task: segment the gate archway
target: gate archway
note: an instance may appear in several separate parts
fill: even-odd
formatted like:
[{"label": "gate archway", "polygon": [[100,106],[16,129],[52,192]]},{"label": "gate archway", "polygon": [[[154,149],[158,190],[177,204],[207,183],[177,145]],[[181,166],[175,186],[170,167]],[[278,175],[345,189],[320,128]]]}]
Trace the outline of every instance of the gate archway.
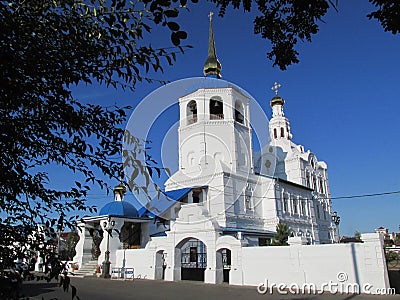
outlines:
[{"label": "gate archway", "polygon": [[205,244],[201,241],[195,238],[188,238],[181,242],[176,248],[180,250],[181,279],[181,280],[185,280],[204,281],[204,272],[207,266],[207,249]]}]

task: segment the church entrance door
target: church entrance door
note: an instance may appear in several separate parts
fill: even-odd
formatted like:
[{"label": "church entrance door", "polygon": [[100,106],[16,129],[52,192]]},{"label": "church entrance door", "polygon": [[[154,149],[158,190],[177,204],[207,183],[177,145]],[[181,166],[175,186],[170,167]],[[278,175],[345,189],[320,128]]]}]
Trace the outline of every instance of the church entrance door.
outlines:
[{"label": "church entrance door", "polygon": [[204,281],[204,272],[206,268],[207,264],[207,252],[205,244],[197,239],[191,238],[184,242],[181,248],[181,280],[185,280]]},{"label": "church entrance door", "polygon": [[166,265],[167,267],[166,259],[167,253],[162,250],[161,250],[156,253],[156,258],[155,275],[155,279],[158,279],[165,280],[165,275]]}]

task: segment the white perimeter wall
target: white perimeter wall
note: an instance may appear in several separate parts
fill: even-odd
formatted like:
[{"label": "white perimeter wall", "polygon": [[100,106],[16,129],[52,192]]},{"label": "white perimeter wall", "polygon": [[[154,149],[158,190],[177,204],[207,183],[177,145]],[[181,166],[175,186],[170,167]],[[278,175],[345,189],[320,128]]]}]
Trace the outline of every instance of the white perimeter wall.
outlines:
[{"label": "white perimeter wall", "polygon": [[362,234],[363,243],[346,244],[304,245],[279,246],[275,247],[242,247],[243,285],[258,285],[268,279],[268,287],[273,283],[289,286],[295,284],[301,286],[305,283],[314,284],[318,290],[329,290],[328,286],[322,286],[330,282],[337,283],[339,289],[341,282],[338,278],[338,273],[342,281],[342,285],[358,284],[362,293],[364,284],[370,285],[370,292],[375,293],[375,288],[390,288],[381,239],[378,234]]},{"label": "white perimeter wall", "polygon": [[[337,289],[343,288],[345,293],[347,286],[351,285],[349,292],[354,291],[353,285],[359,285],[359,292],[365,292],[364,285],[368,285],[370,293],[375,294],[377,289],[386,289],[390,288],[383,247],[383,242],[379,234],[371,233],[360,236],[364,243],[344,244],[302,245],[301,237],[290,238],[291,246],[248,247],[240,246],[232,247],[232,266],[230,280],[230,284],[258,286],[268,280],[268,288],[273,283],[277,285],[282,284],[289,287],[295,284],[300,287],[306,284],[315,286],[317,290],[336,291],[326,286],[330,282],[337,285]],[[156,247],[149,247],[144,249],[121,250],[117,251],[115,267],[135,268],[135,277],[155,279]],[[170,253],[174,253],[175,246],[172,242],[168,247],[165,243],[163,249]],[[163,238],[153,238],[153,242],[157,244],[161,243]],[[172,267],[173,262],[168,259],[168,265]],[[210,258],[216,256],[209,253],[206,257]],[[223,248],[231,248],[230,243]],[[207,247],[208,250],[216,247]],[[234,274],[243,274],[235,277]]]},{"label": "white perimeter wall", "polygon": [[117,253],[115,266],[114,264],[110,267],[129,268],[134,268],[134,277],[137,278],[154,279],[154,275],[155,271],[154,269],[155,265],[155,253],[146,249],[129,249],[127,250],[118,250]]}]

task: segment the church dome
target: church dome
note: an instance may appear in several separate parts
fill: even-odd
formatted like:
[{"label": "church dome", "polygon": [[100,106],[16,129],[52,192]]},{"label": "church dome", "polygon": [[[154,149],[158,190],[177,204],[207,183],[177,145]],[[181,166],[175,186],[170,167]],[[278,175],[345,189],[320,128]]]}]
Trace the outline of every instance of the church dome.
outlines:
[{"label": "church dome", "polygon": [[121,217],[132,218],[136,218],[138,217],[138,213],[135,207],[131,204],[127,202],[123,201],[114,201],[107,204],[100,210],[99,215],[109,215]]},{"label": "church dome", "polygon": [[270,103],[271,107],[275,105],[283,105],[285,101],[284,100],[284,99],[277,95],[276,96],[272,98]]}]

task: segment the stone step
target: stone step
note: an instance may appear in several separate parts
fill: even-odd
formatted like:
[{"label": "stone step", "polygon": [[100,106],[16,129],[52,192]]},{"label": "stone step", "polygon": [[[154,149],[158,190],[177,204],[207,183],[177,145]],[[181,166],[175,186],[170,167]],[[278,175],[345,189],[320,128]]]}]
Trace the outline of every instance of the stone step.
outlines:
[{"label": "stone step", "polygon": [[82,277],[95,276],[95,272],[98,265],[98,261],[96,260],[91,260],[93,261],[89,261],[83,264],[80,269],[74,271],[71,275],[75,277]]}]

